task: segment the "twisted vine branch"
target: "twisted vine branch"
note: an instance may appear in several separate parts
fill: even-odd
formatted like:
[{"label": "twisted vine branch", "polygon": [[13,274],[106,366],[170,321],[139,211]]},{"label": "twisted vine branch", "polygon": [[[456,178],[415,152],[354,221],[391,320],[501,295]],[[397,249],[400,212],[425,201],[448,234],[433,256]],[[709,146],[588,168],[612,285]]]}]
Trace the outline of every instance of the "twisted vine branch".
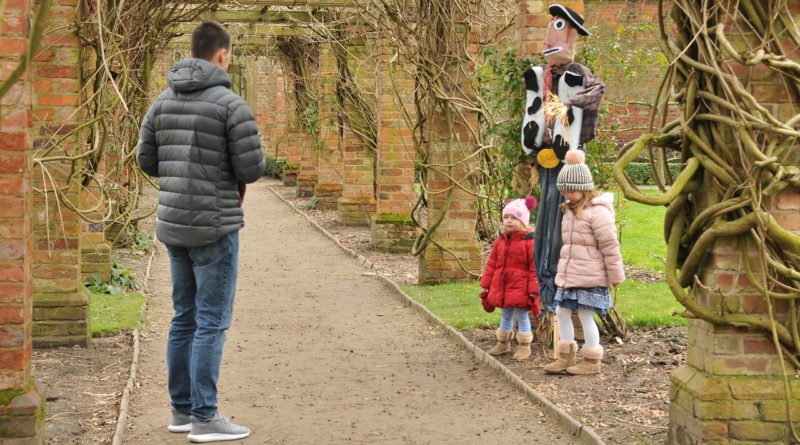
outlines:
[{"label": "twisted vine branch", "polygon": [[[754,1],[674,0],[670,11],[675,33],[669,32],[663,1],[659,2],[660,46],[672,62],[658,95],[662,122],[666,122],[666,102],[670,93],[678,104],[679,118],[625,146],[614,169],[614,176],[628,198],[650,205],[668,205],[664,228],[667,245],[666,279],[672,292],[690,315],[718,326],[735,326],[761,331],[773,339],[779,354],[800,366],[800,340],[797,309],[800,285],[800,237],[782,227],[770,212],[776,195],[785,190],[797,192],[800,187],[798,157],[794,154],[800,135],[796,102],[800,95],[799,63],[786,57],[786,49],[800,44],[800,35],[785,0]],[[748,281],[763,296],[768,309],[766,314],[750,314],[727,307],[724,296],[738,290],[715,289],[704,274],[709,252],[722,240],[737,250]],[[624,173],[624,167],[646,148],[655,146],[680,150],[683,169],[670,188],[659,196],[644,196]],[[750,79],[756,72],[763,76],[789,100],[784,106],[768,106],[770,99],[754,89]],[[700,301],[708,292],[720,292],[723,297],[714,307]],[[789,313],[776,313],[775,304],[777,300],[789,301]]]}]

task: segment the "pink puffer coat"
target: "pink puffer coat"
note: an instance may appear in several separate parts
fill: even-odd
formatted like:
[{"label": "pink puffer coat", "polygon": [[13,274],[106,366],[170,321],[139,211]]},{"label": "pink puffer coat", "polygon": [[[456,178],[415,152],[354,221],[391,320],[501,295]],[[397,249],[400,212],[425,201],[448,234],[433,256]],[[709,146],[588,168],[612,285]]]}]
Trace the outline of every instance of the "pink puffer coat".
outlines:
[{"label": "pink puffer coat", "polygon": [[613,206],[613,194],[605,193],[588,202],[582,212],[580,220],[576,219],[574,213],[570,210],[565,211],[562,224],[562,233],[563,245],[560,252],[560,258],[555,282],[558,287],[569,288],[613,287],[624,281],[625,275],[616,230]]}]

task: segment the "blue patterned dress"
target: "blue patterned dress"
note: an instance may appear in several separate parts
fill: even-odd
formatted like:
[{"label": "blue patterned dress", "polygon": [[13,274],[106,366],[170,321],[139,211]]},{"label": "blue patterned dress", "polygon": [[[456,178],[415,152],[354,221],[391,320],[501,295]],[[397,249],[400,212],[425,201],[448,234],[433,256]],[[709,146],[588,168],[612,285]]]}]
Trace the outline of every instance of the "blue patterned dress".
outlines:
[{"label": "blue patterned dress", "polygon": [[606,315],[612,306],[612,302],[610,292],[607,287],[593,287],[591,288],[557,288],[554,300],[557,305],[574,311],[580,308],[590,309],[601,315]]}]

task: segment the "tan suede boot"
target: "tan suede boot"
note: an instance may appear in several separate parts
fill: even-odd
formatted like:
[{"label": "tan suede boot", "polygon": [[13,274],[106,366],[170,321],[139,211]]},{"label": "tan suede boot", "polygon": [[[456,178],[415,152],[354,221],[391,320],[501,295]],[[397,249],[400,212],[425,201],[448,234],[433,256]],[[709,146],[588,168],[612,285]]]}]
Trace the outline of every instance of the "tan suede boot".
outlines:
[{"label": "tan suede boot", "polygon": [[601,360],[603,356],[603,350],[602,345],[596,348],[584,347],[581,349],[581,353],[583,360],[576,365],[566,369],[566,373],[573,375],[582,375],[597,374],[601,372]]},{"label": "tan suede boot", "polygon": [[530,346],[534,337],[532,332],[523,333],[517,331],[516,338],[518,346],[512,358],[512,359],[517,360],[523,360],[528,358],[531,354],[531,350]]},{"label": "tan suede boot", "polygon": [[577,343],[558,342],[558,348],[559,358],[544,367],[544,371],[547,373],[556,374],[565,372],[568,368],[576,365],[576,361]]},{"label": "tan suede boot", "polygon": [[497,343],[487,352],[491,355],[500,355],[505,354],[511,351],[511,348],[510,344],[512,332],[510,331],[503,331],[497,328],[496,335],[497,339]]}]

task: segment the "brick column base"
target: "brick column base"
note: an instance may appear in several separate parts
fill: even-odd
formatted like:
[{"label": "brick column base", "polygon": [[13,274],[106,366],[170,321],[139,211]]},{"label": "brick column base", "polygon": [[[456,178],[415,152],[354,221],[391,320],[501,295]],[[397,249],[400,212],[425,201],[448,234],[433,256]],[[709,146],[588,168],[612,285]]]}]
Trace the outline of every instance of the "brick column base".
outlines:
[{"label": "brick column base", "polygon": [[394,253],[408,253],[410,252],[417,234],[417,229],[411,218],[406,215],[376,214],[372,217],[371,231],[372,237],[372,245],[376,250]]},{"label": "brick column base", "polygon": [[315,175],[302,174],[297,176],[296,187],[297,185],[297,193],[296,191],[298,197],[310,197],[314,195],[315,191],[315,186],[318,181],[318,177]]},{"label": "brick column base", "polygon": [[372,197],[367,198],[340,198],[338,201],[338,221],[345,225],[357,226],[370,224],[370,216],[375,212],[377,203]]},{"label": "brick column base", "polygon": [[83,243],[81,253],[81,278],[84,282],[93,276],[97,276],[105,282],[109,281],[111,277],[112,262],[111,257],[111,244],[104,241],[99,243],[95,243],[89,242]]},{"label": "brick column base", "polygon": [[[710,374],[691,365],[683,365],[672,373],[670,396],[670,426],[667,442],[671,444],[694,445],[709,443],[789,443],[790,435],[782,380],[773,376],[722,376]],[[796,422],[800,419],[800,399],[791,397],[791,419]],[[800,387],[791,375],[793,393]]]},{"label": "brick column base", "polygon": [[51,293],[37,295],[34,300],[33,317],[33,347],[40,348],[62,346],[72,346],[76,345],[87,346],[90,340],[90,312],[89,308],[90,294],[85,288],[81,287],[76,293]]},{"label": "brick column base", "polygon": [[338,202],[342,194],[342,184],[315,184],[315,192],[317,200],[316,204],[316,208],[322,210],[334,210],[338,208]]},{"label": "brick column base", "polygon": [[[426,285],[441,284],[445,283],[474,281],[474,278],[462,269],[452,254],[436,246],[431,244],[420,257],[419,264],[419,285]],[[480,271],[482,267],[480,246],[474,239],[466,240],[447,240],[442,239],[438,240],[449,250],[458,254],[461,264],[465,269],[473,271]]]},{"label": "brick column base", "polygon": [[0,392],[0,429],[3,445],[37,445],[44,444],[44,418],[46,413],[44,399],[40,390],[36,387],[26,390],[21,390],[16,394],[9,390],[7,396]]},{"label": "brick column base", "polygon": [[285,169],[283,172],[283,186],[288,187],[293,187],[297,185],[298,181],[298,170],[291,170]]}]

